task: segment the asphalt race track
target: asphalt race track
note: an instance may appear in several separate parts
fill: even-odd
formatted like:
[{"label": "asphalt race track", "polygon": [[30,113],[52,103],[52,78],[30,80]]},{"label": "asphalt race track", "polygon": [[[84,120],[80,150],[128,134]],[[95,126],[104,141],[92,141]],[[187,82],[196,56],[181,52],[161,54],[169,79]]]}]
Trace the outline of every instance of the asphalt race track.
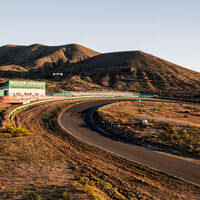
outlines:
[{"label": "asphalt race track", "polygon": [[66,132],[87,143],[93,145],[100,147],[100,148],[125,158],[145,165],[155,169],[183,179],[199,185],[200,185],[200,164],[177,158],[177,157],[166,154],[160,153],[158,151],[150,150],[150,149],[116,140],[106,136],[106,135],[95,127],[91,122],[91,114],[94,109],[98,106],[105,104],[115,102],[120,100],[118,99],[108,99],[106,100],[90,100],[75,105],[71,107],[65,111],[60,115],[58,120],[61,126]]}]

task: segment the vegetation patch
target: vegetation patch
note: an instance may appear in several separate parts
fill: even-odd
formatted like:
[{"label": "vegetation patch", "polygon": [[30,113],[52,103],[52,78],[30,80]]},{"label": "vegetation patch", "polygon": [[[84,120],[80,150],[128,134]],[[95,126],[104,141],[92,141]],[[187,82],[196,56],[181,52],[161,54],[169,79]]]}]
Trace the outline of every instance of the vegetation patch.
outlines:
[{"label": "vegetation patch", "polygon": [[6,119],[5,121],[6,117],[6,116],[10,109],[10,106],[7,104],[0,104],[0,128],[2,128],[5,123]]},{"label": "vegetation patch", "polygon": [[0,134],[0,138],[5,138],[3,139],[7,138],[10,138],[24,136],[29,136],[30,134],[29,130],[28,130],[25,128],[7,128],[9,129],[1,130]]},{"label": "vegetation patch", "polygon": [[[8,119],[7,120],[10,110],[10,106],[6,104],[0,107],[0,139],[4,139],[11,138],[15,137],[26,136],[30,135],[30,133],[28,129],[24,128],[17,127],[16,123],[15,122],[15,117],[19,112],[20,110],[17,111],[13,114],[12,119],[13,119],[11,123],[12,123],[11,125]],[[16,105],[14,105],[13,104],[12,109],[16,107]]]},{"label": "vegetation patch", "polygon": [[87,193],[88,194],[96,200],[113,199],[122,200],[126,199],[118,190],[118,189],[108,182],[106,182],[100,179],[95,179],[94,177],[91,179],[87,177],[79,177],[81,178],[77,181],[75,181],[72,183],[74,187],[81,187],[83,191]]}]

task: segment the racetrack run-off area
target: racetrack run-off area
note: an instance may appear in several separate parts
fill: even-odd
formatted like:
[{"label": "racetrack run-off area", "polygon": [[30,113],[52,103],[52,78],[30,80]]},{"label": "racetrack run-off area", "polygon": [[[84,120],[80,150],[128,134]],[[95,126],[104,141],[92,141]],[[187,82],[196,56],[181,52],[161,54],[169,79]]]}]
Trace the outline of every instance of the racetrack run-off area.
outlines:
[{"label": "racetrack run-off area", "polygon": [[[97,98],[89,99],[82,98],[76,99],[57,101],[44,102],[40,104],[31,105],[14,113],[12,119],[16,126],[27,129],[30,134],[26,136],[20,136],[0,140],[0,169],[1,173],[0,186],[0,198],[5,200],[10,199],[62,199],[68,195],[72,199],[92,199],[91,195],[97,196],[101,199],[153,199],[166,199],[170,200],[175,198],[180,200],[187,199],[195,200],[199,198],[200,194],[199,186],[174,177],[116,155],[93,145],[89,145],[60,128],[57,122],[58,116],[65,110],[74,108],[75,105],[83,105],[82,103],[90,104],[92,107]],[[92,110],[87,111],[84,106],[82,111],[73,112],[70,114],[73,118],[70,120],[76,119],[81,120],[80,124],[81,128],[88,130],[92,128],[88,124]],[[123,100],[126,98],[102,98],[100,104],[113,100],[116,101]],[[74,126],[75,130],[78,131],[80,127]],[[80,132],[87,137],[87,132]],[[94,137],[99,134],[93,131]],[[127,100],[137,100],[132,98],[127,98]],[[109,147],[111,144],[104,143]],[[121,142],[113,140],[116,143]]]},{"label": "racetrack run-off area", "polygon": [[[89,144],[91,144],[110,152],[130,160],[135,161],[153,168],[160,171],[170,174],[174,176],[179,177],[196,184],[200,184],[200,164],[192,162],[172,156],[168,154],[161,154],[160,152],[154,151],[150,149],[135,145],[122,142],[108,137],[98,129],[91,123],[91,114],[94,108],[99,106],[118,101],[120,101],[116,99],[111,99],[107,100],[92,100],[82,103],[76,105],[71,107],[61,114],[59,120],[61,126],[69,133],[83,141]],[[127,100],[126,98],[122,101]]]}]

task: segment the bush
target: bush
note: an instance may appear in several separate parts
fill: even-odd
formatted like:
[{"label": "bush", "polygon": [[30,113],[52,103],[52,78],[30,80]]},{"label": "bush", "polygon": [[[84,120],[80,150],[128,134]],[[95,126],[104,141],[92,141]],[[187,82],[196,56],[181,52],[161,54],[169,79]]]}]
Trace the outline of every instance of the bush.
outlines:
[{"label": "bush", "polygon": [[193,149],[193,145],[191,143],[188,147],[189,151],[192,151]]},{"label": "bush", "polygon": [[42,197],[39,195],[37,195],[35,196],[36,200],[42,200]]},{"label": "bush", "polygon": [[104,199],[101,195],[96,192],[97,189],[94,187],[87,184],[83,186],[83,192],[87,193],[91,198],[92,196],[94,200],[103,200]]},{"label": "bush", "polygon": [[0,138],[4,139],[11,138],[12,138],[12,135],[8,133],[0,133]]},{"label": "bush", "polygon": [[71,196],[70,195],[67,191],[63,191],[62,196],[62,198],[66,199],[71,200]]},{"label": "bush", "polygon": [[184,129],[183,132],[184,135],[187,134],[187,130]]},{"label": "bush", "polygon": [[89,179],[88,177],[81,177],[79,182],[84,185],[88,184],[90,180]]},{"label": "bush", "polygon": [[23,128],[8,128],[6,131],[6,132],[11,134],[12,136],[13,137],[26,136],[30,135],[30,133],[27,129]]},{"label": "bush", "polygon": [[0,116],[4,117],[5,115],[5,110],[0,110]]}]

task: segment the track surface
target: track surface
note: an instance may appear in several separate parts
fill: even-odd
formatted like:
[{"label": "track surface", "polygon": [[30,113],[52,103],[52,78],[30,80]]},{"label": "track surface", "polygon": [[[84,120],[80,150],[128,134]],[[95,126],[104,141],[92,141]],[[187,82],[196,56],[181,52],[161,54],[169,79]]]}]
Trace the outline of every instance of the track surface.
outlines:
[{"label": "track surface", "polygon": [[59,122],[62,128],[67,132],[81,140],[85,142],[99,147],[105,150],[113,153],[130,160],[135,161],[171,175],[182,178],[193,183],[200,185],[200,164],[184,160],[179,158],[164,154],[139,146],[122,142],[111,138],[107,137],[92,124],[90,115],[92,111],[96,107],[104,104],[116,102],[122,100],[115,100],[92,100],[75,105],[65,111],[61,114],[59,118]]}]

